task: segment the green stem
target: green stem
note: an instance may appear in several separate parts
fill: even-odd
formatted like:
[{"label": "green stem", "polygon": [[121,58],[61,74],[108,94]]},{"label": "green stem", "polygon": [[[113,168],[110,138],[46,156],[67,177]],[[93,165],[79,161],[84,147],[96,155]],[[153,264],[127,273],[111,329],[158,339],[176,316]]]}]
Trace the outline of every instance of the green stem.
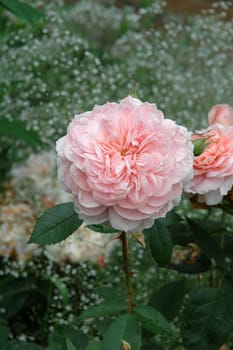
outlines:
[{"label": "green stem", "polygon": [[128,312],[129,313],[131,313],[134,305],[133,302],[133,295],[131,277],[131,272],[129,266],[129,251],[127,234],[126,232],[122,232],[120,236],[122,244],[123,260],[123,265],[125,276],[126,286],[127,292]]},{"label": "green stem", "polygon": [[225,235],[224,229],[224,225],[226,214],[225,210],[224,212],[223,210],[221,221],[221,226],[222,230],[220,240],[220,247],[222,251],[224,249]]}]

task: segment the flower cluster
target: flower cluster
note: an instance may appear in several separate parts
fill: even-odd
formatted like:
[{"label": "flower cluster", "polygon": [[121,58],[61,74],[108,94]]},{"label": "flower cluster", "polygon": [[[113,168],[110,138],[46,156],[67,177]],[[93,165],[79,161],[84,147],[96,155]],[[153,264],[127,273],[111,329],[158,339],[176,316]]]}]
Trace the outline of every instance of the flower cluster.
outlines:
[{"label": "flower cluster", "polygon": [[233,109],[227,105],[216,105],[209,112],[209,127],[196,133],[192,137],[193,141],[201,141],[202,147],[200,152],[195,154],[191,140],[191,135],[186,128],[177,125],[174,121],[164,118],[163,113],[153,104],[141,102],[139,99],[129,96],[118,103],[107,103],[101,106],[95,106],[93,110],[76,116],[70,124],[66,135],[57,141],[57,152],[59,157],[58,168],[58,174],[59,180],[68,192],[73,193],[75,210],[87,224],[96,224],[108,222],[111,226],[119,230],[132,231],[140,230],[151,227],[156,218],[164,217],[169,210],[179,203],[183,191],[193,194],[198,194],[198,200],[210,205],[218,204],[233,186]]},{"label": "flower cluster", "polygon": [[[101,104],[108,100],[119,100],[129,92],[135,80],[139,85],[141,98],[150,101],[155,100],[167,115],[176,115],[176,119],[180,124],[190,121],[192,128],[199,128],[203,123],[200,113],[217,101],[225,101],[230,104],[233,92],[233,70],[232,66],[233,42],[233,18],[227,15],[227,1],[213,2],[212,12],[207,16],[203,14],[187,17],[172,15],[165,10],[164,0],[146,1],[144,7],[136,6],[140,1],[131,2],[98,0],[73,1],[74,5],[65,7],[62,0],[35,0],[34,2],[49,18],[41,30],[32,31],[30,27],[22,26],[10,34],[3,37],[0,48],[0,63],[1,67],[0,84],[2,88],[0,98],[0,108],[3,117],[12,120],[18,119],[27,123],[27,127],[38,132],[44,144],[54,145],[54,140],[62,135],[66,122],[66,114],[70,115],[73,111],[91,108],[93,104]],[[17,148],[22,152],[23,145]],[[0,146],[0,152],[3,147],[3,142]],[[229,8],[233,7],[230,0]]]}]

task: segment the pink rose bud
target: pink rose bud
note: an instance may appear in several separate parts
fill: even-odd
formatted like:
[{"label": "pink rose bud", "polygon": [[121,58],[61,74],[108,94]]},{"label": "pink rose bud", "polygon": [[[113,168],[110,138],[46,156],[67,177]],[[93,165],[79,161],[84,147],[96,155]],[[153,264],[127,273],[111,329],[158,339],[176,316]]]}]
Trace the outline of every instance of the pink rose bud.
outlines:
[{"label": "pink rose bud", "polygon": [[169,119],[164,119],[163,113],[153,104],[142,102],[138,99],[129,96],[118,103],[107,103],[101,106],[95,106],[93,110],[76,116],[70,124],[66,135],[57,141],[57,152],[59,157],[58,168],[58,179],[74,197],[74,208],[86,224],[97,224],[107,222],[114,228],[127,231],[138,231],[152,226],[155,219],[163,216],[180,202],[184,182],[192,176],[193,160],[193,147],[190,134],[185,127],[179,126],[173,121]]},{"label": "pink rose bud", "polygon": [[221,124],[227,126],[233,126],[233,108],[227,104],[219,104],[212,107],[208,114],[208,117],[209,125],[216,124]]},{"label": "pink rose bud", "polygon": [[215,205],[221,202],[222,198],[226,195],[233,185],[233,126],[227,126],[219,124],[214,124],[204,131],[203,129],[199,137],[205,140],[205,146],[202,152],[197,154],[194,158],[194,176],[190,181],[185,184],[184,189],[185,192],[193,194],[198,194],[198,198],[199,202],[203,202],[209,205]]}]

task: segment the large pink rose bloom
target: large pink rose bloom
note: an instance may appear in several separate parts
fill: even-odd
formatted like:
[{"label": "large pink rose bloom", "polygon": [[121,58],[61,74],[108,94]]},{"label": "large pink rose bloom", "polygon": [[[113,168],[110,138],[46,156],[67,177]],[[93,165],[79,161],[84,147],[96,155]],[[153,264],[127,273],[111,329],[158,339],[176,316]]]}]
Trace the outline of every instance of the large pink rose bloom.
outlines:
[{"label": "large pink rose bloom", "polygon": [[219,104],[212,107],[208,114],[208,117],[209,125],[216,124],[216,123],[221,124],[227,126],[233,126],[233,108],[227,104]]},{"label": "large pink rose bloom", "polygon": [[233,126],[229,127],[219,124],[214,124],[206,130],[203,130],[203,134],[198,137],[206,137],[206,147],[204,152],[194,158],[194,177],[185,185],[184,190],[189,193],[198,194],[198,199],[200,202],[204,202],[209,205],[217,205],[233,186]]},{"label": "large pink rose bloom", "polygon": [[154,219],[162,217],[180,201],[183,183],[192,173],[193,158],[192,151],[191,135],[184,127],[178,126],[172,121],[163,117],[163,113],[157,109],[154,104],[142,103],[139,99],[128,97],[118,103],[107,103],[102,106],[95,106],[93,110],[76,116],[69,125],[67,135],[57,141],[57,152],[59,156],[58,176],[60,181],[68,191],[74,195],[74,203],[75,209],[81,218],[88,224],[95,224],[107,222],[116,229],[128,231],[140,230],[152,226]]}]

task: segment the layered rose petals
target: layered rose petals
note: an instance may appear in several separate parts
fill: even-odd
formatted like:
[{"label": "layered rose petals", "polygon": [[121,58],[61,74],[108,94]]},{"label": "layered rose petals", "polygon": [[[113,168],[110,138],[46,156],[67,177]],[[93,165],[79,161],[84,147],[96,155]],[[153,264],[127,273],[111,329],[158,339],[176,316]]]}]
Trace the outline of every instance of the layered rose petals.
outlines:
[{"label": "layered rose petals", "polygon": [[189,193],[198,194],[198,199],[200,202],[204,202],[209,205],[213,205],[218,204],[231,188],[233,184],[233,126],[229,127],[219,124],[212,124],[207,130],[203,131],[203,135],[200,134],[199,137],[205,137],[206,147],[204,152],[194,158],[194,178],[185,185],[185,191]]},{"label": "layered rose petals", "polygon": [[227,126],[233,126],[233,108],[227,104],[219,104],[212,107],[208,114],[208,117],[209,125],[216,124],[216,123],[221,124]]},{"label": "layered rose petals", "polygon": [[157,109],[154,104],[142,103],[139,99],[128,97],[118,103],[108,103],[102,106],[96,106],[92,111],[77,116],[69,125],[67,135],[57,141],[57,152],[59,157],[58,170],[59,181],[64,185],[65,189],[74,195],[74,205],[81,218],[88,224],[96,224],[106,222],[110,223],[114,228],[127,231],[140,230],[151,226],[155,218],[162,217],[180,201],[183,182],[192,176],[193,159],[191,138],[190,134],[184,127],[178,126],[172,121],[163,117],[163,113]]}]

